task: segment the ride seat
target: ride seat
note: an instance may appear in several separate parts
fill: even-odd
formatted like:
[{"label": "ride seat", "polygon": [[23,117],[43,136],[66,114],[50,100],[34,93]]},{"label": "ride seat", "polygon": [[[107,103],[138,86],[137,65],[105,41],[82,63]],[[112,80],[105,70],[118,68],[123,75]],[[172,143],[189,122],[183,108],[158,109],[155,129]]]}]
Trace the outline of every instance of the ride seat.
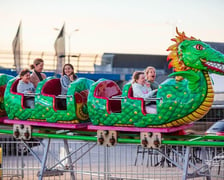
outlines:
[{"label": "ride seat", "polygon": [[87,103],[88,91],[89,90],[84,90],[80,92],[75,92],[75,97],[76,103],[85,103],[83,104]]},{"label": "ride seat", "polygon": [[[58,79],[52,79],[46,82],[43,87],[42,90],[41,94],[45,96],[49,96],[53,98],[53,108],[55,111],[58,110],[66,110],[67,108],[66,103],[66,99],[57,98],[57,96],[61,94],[61,86],[60,79],[56,78]],[[75,96],[76,103],[86,103],[87,101],[88,94],[88,90],[85,90],[80,92],[75,92],[74,96]]]},{"label": "ride seat", "polygon": [[48,81],[43,85],[43,86],[41,94],[47,95],[51,95],[58,96],[60,93],[61,95],[61,86],[60,79],[52,79]]},{"label": "ride seat", "polygon": [[107,101],[106,104],[107,111],[110,115],[111,112],[116,113],[120,113],[121,111],[121,100],[110,99],[112,98],[110,97],[117,96],[118,96],[122,94],[122,93],[119,87],[114,81],[108,80],[106,81],[102,81],[104,82],[99,83],[95,89],[94,93],[94,97],[104,99]]},{"label": "ride seat", "polygon": [[[53,98],[53,108],[55,111],[58,110],[64,110],[66,109],[65,105],[66,106],[66,99],[59,99],[55,97],[61,94],[61,85],[60,80],[58,77],[57,79],[53,79],[49,80],[44,84],[42,89],[41,94],[45,96],[49,96]],[[65,102],[61,102],[64,101],[65,101]]]},{"label": "ride seat", "polygon": [[10,92],[14,94],[19,94],[20,95],[23,93],[17,93],[17,86],[20,79],[16,79],[12,84],[11,87]]},{"label": "ride seat", "polygon": [[4,93],[6,88],[6,85],[2,85],[1,87],[0,85],[0,97],[4,97]]},{"label": "ride seat", "polygon": [[131,99],[141,101],[141,109],[143,114],[146,115],[147,114],[145,108],[145,102],[143,98],[138,97],[134,97],[133,94],[133,90],[131,85],[128,91],[128,98]]},{"label": "ride seat", "polygon": [[[0,105],[2,103],[3,105],[4,101],[3,98],[4,100],[4,94],[6,87],[6,85],[2,85],[1,87],[0,85]],[[2,116],[6,116],[7,115],[4,109],[1,108],[3,106],[0,106],[0,117]]]},{"label": "ride seat", "polygon": [[20,79],[16,79],[12,84],[10,89],[10,93],[12,94],[21,96],[21,106],[23,109],[28,108],[30,107],[26,107],[25,104],[25,98],[23,93],[21,93],[17,92],[17,88],[18,84],[21,79],[19,78]]},{"label": "ride seat", "polygon": [[82,94],[83,102],[87,103],[88,96],[89,90],[84,90],[80,92],[81,96]]}]

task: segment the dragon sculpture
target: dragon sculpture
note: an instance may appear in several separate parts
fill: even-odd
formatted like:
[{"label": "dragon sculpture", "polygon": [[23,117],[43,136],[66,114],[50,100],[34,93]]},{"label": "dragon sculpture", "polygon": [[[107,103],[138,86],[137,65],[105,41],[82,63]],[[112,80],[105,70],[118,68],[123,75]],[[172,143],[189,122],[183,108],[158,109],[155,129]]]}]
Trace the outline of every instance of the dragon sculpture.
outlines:
[{"label": "dragon sculpture", "polygon": [[174,72],[170,74],[167,80],[160,84],[157,94],[157,98],[161,98],[161,101],[157,100],[157,114],[144,114],[142,111],[142,102],[131,98],[129,98],[129,92],[131,88],[131,83],[127,83],[123,88],[121,96],[127,98],[121,99],[121,112],[117,113],[111,113],[105,108],[107,105],[105,99],[97,97],[94,93],[96,88],[106,80],[100,80],[92,85],[88,98],[88,109],[91,120],[94,125],[123,126],[150,127],[168,127],[179,126],[193,122],[202,118],[210,109],[213,103],[214,93],[211,80],[208,73],[224,74],[224,55],[212,48],[207,44],[193,37],[187,37],[184,32],[179,32],[176,28],[177,36],[171,40],[176,43],[172,45],[166,50],[171,51],[168,56],[169,66],[173,68]]}]

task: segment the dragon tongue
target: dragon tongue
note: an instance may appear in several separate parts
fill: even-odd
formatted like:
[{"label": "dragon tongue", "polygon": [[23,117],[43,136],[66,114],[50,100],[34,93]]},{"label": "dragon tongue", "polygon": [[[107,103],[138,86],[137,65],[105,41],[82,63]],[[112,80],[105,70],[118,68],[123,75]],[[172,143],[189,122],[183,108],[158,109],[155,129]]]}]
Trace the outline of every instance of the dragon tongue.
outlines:
[{"label": "dragon tongue", "polygon": [[206,63],[207,62],[206,59],[201,59],[200,58],[201,62]]}]

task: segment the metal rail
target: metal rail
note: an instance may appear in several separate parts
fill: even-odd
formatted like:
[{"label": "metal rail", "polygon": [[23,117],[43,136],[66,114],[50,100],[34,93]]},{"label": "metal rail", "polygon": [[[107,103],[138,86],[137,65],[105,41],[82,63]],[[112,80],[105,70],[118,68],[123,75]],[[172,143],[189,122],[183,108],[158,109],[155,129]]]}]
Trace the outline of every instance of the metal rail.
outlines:
[{"label": "metal rail", "polygon": [[[208,146],[223,147],[224,145],[224,136],[210,135],[199,136],[201,135],[194,136],[188,135],[177,136],[173,136],[165,135],[164,138],[161,143],[164,145],[176,145],[195,146]],[[96,134],[92,134],[92,136],[87,136],[77,134],[77,135],[56,134],[49,134],[42,133],[32,132],[32,137],[48,138],[65,139],[77,140],[90,141],[95,141],[96,143],[97,139]],[[119,143],[123,143],[140,144],[142,140],[138,139],[134,139],[118,137],[117,142]],[[0,129],[0,133],[9,134],[13,134],[13,130]],[[123,137],[127,137],[130,135],[128,134],[122,134]],[[83,132],[85,133],[85,131],[81,131],[80,130],[80,134]],[[174,139],[175,137],[175,140],[171,140]]]}]

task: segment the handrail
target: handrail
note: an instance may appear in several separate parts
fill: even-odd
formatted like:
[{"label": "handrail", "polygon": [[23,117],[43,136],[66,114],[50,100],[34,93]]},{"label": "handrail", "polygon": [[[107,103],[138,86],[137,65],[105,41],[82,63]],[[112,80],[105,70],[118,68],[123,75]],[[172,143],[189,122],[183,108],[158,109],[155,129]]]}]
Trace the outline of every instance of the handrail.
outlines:
[{"label": "handrail", "polygon": [[163,98],[144,98],[144,101],[148,102],[160,100],[161,103],[163,100]]},{"label": "handrail", "polygon": [[40,93],[24,93],[24,96],[33,97],[36,95],[40,95]]},{"label": "handrail", "polygon": [[74,97],[71,95],[59,95],[55,97],[57,98],[64,99],[68,97],[70,98]]},{"label": "handrail", "polygon": [[[113,96],[110,98],[108,99],[112,100],[116,100],[127,99],[127,96],[123,96],[119,95],[117,96]],[[158,100],[162,101],[164,99],[162,98],[144,98],[144,101],[148,102],[153,101],[157,101]]]},{"label": "handrail", "polygon": [[126,99],[128,97],[126,96],[116,95],[118,96],[113,96],[110,98],[108,99],[111,100],[117,100]]}]

